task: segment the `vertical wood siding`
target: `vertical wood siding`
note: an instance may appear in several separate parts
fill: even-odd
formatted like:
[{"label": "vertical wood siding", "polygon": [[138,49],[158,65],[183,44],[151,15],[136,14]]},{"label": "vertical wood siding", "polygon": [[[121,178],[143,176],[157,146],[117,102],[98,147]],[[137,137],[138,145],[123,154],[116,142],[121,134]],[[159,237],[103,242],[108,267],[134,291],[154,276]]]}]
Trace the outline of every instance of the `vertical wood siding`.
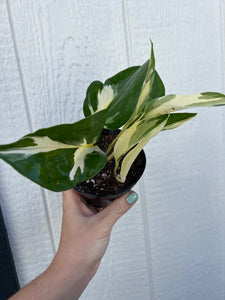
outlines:
[{"label": "vertical wood siding", "polygon": [[[43,200],[43,193],[39,187],[32,183],[29,184],[26,179],[21,176],[9,166],[0,161],[0,185],[1,183],[0,196],[1,204],[6,223],[19,277],[21,284],[26,283],[47,267],[53,256],[53,252],[50,234],[48,213],[46,209],[46,204]],[[17,47],[13,30],[13,25],[9,19],[8,8],[5,1],[0,1],[0,41],[1,39],[0,48],[0,89],[1,93],[0,108],[1,113],[0,126],[1,143],[6,143],[11,142],[30,131],[30,127],[26,100],[23,87],[23,74],[20,69],[22,61],[19,55],[16,51]]]},{"label": "vertical wood siding", "polygon": [[[31,131],[60,123],[74,122],[82,117],[82,104],[87,87],[91,81],[98,79],[102,81],[122,69],[132,65],[142,64],[150,55],[149,37],[154,41],[157,68],[166,86],[167,93],[193,93],[201,91],[224,91],[224,0],[179,0],[153,0],[149,1],[123,0],[106,1],[44,0],[1,0],[0,5],[0,88],[0,143],[8,143]],[[225,154],[225,125],[224,108],[194,110],[200,113],[191,123],[170,132],[160,134],[145,148],[148,159],[145,175],[136,187],[141,199],[115,226],[109,248],[95,277],[80,299],[135,300],[187,300],[221,300],[225,298]],[[51,261],[59,243],[62,213],[61,208],[62,203],[61,194],[43,190],[17,173],[0,160],[0,199],[8,230],[20,282],[22,286],[26,284],[46,268]]]}]

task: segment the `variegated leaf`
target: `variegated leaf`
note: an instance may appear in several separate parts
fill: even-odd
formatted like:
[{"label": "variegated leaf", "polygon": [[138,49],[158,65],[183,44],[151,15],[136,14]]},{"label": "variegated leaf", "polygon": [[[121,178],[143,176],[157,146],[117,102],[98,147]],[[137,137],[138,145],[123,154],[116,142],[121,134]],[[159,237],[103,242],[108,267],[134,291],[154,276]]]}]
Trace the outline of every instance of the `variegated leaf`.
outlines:
[{"label": "variegated leaf", "polygon": [[[150,119],[140,120],[136,122],[121,134],[115,145],[114,149],[115,167],[115,174],[120,182],[124,182],[127,174],[133,162],[144,146],[150,139],[156,135],[162,130],[166,123],[169,116],[168,115],[165,115]],[[123,158],[121,167],[120,176],[117,175],[117,170],[121,159]]]},{"label": "variegated leaf", "polygon": [[[104,86],[102,82],[98,81],[93,81],[89,86],[86,92],[86,97],[83,104],[83,110],[85,117],[87,117],[95,113],[96,112],[102,110],[98,107],[100,106],[99,103],[100,102],[99,97]],[[110,99],[106,99],[106,102],[108,102],[112,100],[111,96]],[[105,105],[106,107],[107,109],[107,105]]]},{"label": "variegated leaf", "polygon": [[69,189],[73,187],[78,183],[93,177],[104,167],[107,162],[107,158],[104,152],[94,145],[100,137],[104,124],[107,112],[104,110],[87,118],[72,124],[64,124],[39,130],[22,138],[14,143],[0,146],[0,158],[8,163],[19,172],[23,175],[42,186],[53,191],[60,191]]},{"label": "variegated leaf", "polygon": [[149,101],[154,98],[162,96],[165,94],[165,89],[163,83],[155,69],[155,61],[152,41],[151,43],[152,46],[151,51],[151,58],[140,67],[139,66],[126,69],[120,72],[114,76],[106,80],[104,84],[99,81],[93,81],[87,90],[83,108],[85,116],[92,114],[102,109],[108,109],[108,112],[105,127],[109,129],[118,129],[128,121],[129,125],[135,120],[137,115],[139,116],[148,102]]},{"label": "variegated leaf", "polygon": [[166,124],[163,128],[163,130],[168,130],[176,128],[182,125],[186,122],[190,120],[196,116],[198,114],[196,113],[173,113],[171,114],[170,114]]},{"label": "variegated leaf", "polygon": [[[86,95],[83,106],[84,115],[87,117],[103,109],[107,109],[110,104],[116,97],[120,92],[123,87],[132,75],[141,67],[136,66],[135,67],[131,67],[124,70],[118,73],[114,76],[106,80],[104,84],[99,81],[95,81],[91,83],[87,90]],[[108,118],[112,116],[112,112],[108,112]]]},{"label": "variegated leaf", "polygon": [[143,83],[145,79],[148,70],[149,60],[140,67],[125,81],[120,90],[108,107],[108,112],[106,122],[106,127],[110,129],[117,129],[124,125],[133,113],[135,108],[137,104],[138,98],[142,89]]},{"label": "variegated leaf", "polygon": [[152,40],[151,42],[151,55],[145,80],[144,81],[141,92],[138,99],[136,107],[133,114],[128,122],[127,128],[137,117],[138,117],[143,113],[146,106],[152,99],[160,97],[165,95],[165,88],[163,83],[160,77],[155,69],[155,59],[153,45]]},{"label": "variegated leaf", "polygon": [[220,93],[210,92],[205,92],[207,93],[202,93],[190,95],[177,95],[173,94],[158,98],[151,101],[146,108],[145,113],[145,117],[150,118],[161,115],[180,110],[196,107],[205,107],[214,106],[225,105],[225,95]]}]

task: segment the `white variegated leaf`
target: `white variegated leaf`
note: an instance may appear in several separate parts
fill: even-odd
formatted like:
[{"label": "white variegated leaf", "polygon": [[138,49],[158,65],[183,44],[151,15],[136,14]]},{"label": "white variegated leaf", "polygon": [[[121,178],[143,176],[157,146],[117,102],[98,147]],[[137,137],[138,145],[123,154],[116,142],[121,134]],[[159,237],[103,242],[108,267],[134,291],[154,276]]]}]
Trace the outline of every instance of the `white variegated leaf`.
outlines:
[{"label": "white variegated leaf", "polygon": [[[154,135],[151,137],[152,136],[147,136],[140,141],[133,149],[129,151],[123,160],[121,166],[120,175],[114,174],[117,176],[117,180],[125,183],[126,177],[134,161],[138,155],[147,143]],[[156,132],[155,136],[157,134]]]},{"label": "white variegated leaf", "polygon": [[[146,71],[146,67],[133,66],[135,67],[128,68],[118,73],[112,77],[107,79],[104,84],[100,81],[96,81],[92,82],[88,88],[86,93],[86,97],[84,101],[83,110],[86,117],[91,115],[103,109],[108,109],[108,112],[105,127],[110,123],[114,128],[118,128],[126,122],[132,112],[132,108],[136,105],[136,96],[134,92],[128,95],[127,95],[134,86],[136,92],[137,86],[136,88],[137,83],[141,87]],[[118,111],[120,111],[121,106],[124,107],[124,102],[126,97],[130,96],[129,97],[130,101],[126,113],[122,115],[118,114]],[[131,83],[127,82],[131,79]],[[119,121],[120,125],[116,125]],[[142,82],[139,82],[141,78]],[[131,97],[134,97],[133,101]],[[138,70],[141,68],[140,72]],[[129,85],[129,89],[127,88]]]},{"label": "white variegated leaf", "polygon": [[152,40],[151,42],[151,56],[149,62],[148,69],[145,80],[144,81],[142,89],[138,99],[136,109],[135,107],[134,115],[139,115],[143,112],[144,108],[150,100],[150,99],[165,95],[165,89],[163,83],[155,69],[155,59]]},{"label": "white variegated leaf", "polygon": [[104,152],[94,145],[98,140],[102,132],[107,111],[103,110],[94,115],[72,124],[64,124],[42,129],[25,136],[16,142],[5,145],[0,145],[0,159],[4,160],[19,172],[31,180],[48,189],[54,191],[62,191],[72,188],[77,184],[93,177],[104,167],[107,162],[107,157]]},{"label": "white variegated leaf", "polygon": [[168,115],[164,115],[152,119],[148,119],[140,120],[136,122],[121,134],[115,145],[114,149],[115,167],[115,174],[116,176],[118,166],[121,159],[123,159],[121,168],[120,177],[117,176],[118,181],[124,182],[127,174],[133,162],[139,153],[147,142],[161,131],[165,125],[169,116]]},{"label": "white variegated leaf", "polygon": [[[25,157],[41,153],[49,152],[54,150],[65,149],[75,149],[79,147],[79,145],[71,145],[63,143],[58,142],[51,139],[47,136],[31,136],[29,137],[25,137],[20,141],[23,142],[23,141],[30,142],[31,144],[30,146],[18,147],[15,146],[13,147],[6,148],[6,150],[0,150],[0,154],[3,155],[8,155],[19,154],[24,156]],[[84,142],[80,145],[85,145],[86,143],[84,138]]]},{"label": "white variegated leaf", "polygon": [[163,130],[167,130],[174,129],[182,125],[193,118],[198,114],[196,113],[171,113],[169,117],[166,124],[163,128]]},{"label": "white variegated leaf", "polygon": [[220,93],[210,92],[205,92],[207,93],[202,93],[190,95],[177,95],[173,94],[158,98],[151,101],[146,108],[145,113],[145,117],[150,118],[161,115],[180,110],[197,107],[207,107],[214,106],[225,105],[225,95]]},{"label": "white variegated leaf", "polygon": [[112,86],[108,85],[105,85],[101,91],[99,89],[97,96],[98,100],[97,111],[104,110],[102,109],[107,109],[109,105],[112,101],[116,95],[116,90],[113,90]]},{"label": "white variegated leaf", "polygon": [[151,43],[151,54],[145,79],[143,83],[142,88],[139,95],[136,106],[133,113],[127,122],[125,126],[127,128],[131,126],[143,113],[145,108],[152,99],[160,97],[165,95],[165,88],[163,83],[160,77],[155,69],[155,59],[152,40]]},{"label": "white variegated leaf", "polygon": [[85,160],[87,156],[87,155],[92,154],[95,152],[98,153],[102,153],[102,152],[98,146],[89,147],[81,146],[75,151],[74,156],[74,163],[73,167],[70,172],[69,175],[70,180],[73,181],[76,174],[79,169],[81,174],[84,173],[85,164]]}]

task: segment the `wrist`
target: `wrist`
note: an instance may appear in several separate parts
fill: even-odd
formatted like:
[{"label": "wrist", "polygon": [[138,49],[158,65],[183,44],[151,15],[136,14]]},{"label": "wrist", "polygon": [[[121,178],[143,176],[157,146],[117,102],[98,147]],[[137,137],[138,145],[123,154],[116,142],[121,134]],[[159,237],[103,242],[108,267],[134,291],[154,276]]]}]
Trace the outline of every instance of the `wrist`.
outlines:
[{"label": "wrist", "polygon": [[66,259],[62,260],[63,257],[58,258],[56,254],[56,256],[49,267],[46,271],[47,272],[53,276],[54,276],[62,280],[74,280],[78,279],[83,280],[90,281],[95,274],[98,268],[99,264],[93,265],[89,265],[85,263],[82,264],[80,261],[69,263],[70,262]]},{"label": "wrist", "polygon": [[62,295],[56,299],[78,299],[88,284],[95,274],[98,268],[99,264],[95,265],[89,265],[85,263],[81,263],[80,259],[70,261],[69,257],[64,257],[61,253],[57,253],[53,261],[45,273],[52,283],[52,287],[54,288],[58,295]]}]

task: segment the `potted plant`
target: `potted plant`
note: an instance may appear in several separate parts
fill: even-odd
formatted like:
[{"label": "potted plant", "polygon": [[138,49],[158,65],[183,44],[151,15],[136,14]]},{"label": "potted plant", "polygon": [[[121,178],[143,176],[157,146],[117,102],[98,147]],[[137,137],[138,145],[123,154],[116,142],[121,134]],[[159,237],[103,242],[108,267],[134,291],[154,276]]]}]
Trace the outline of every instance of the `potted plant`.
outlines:
[{"label": "potted plant", "polygon": [[[123,70],[104,82],[96,81],[92,82],[87,90],[85,99],[83,104],[84,118],[77,122],[70,124],[63,124],[38,130],[25,136],[13,143],[5,145],[0,145],[0,157],[23,175],[47,189],[58,192],[75,187],[87,198],[89,202],[97,206],[106,206],[102,201],[112,199],[125,192],[140,178],[145,166],[145,158],[142,149],[150,139],[162,131],[176,128],[196,116],[196,113],[176,113],[176,111],[196,107],[225,105],[225,95],[215,92],[209,92],[190,95],[165,95],[165,90],[163,82],[155,69],[155,61],[152,41],[151,43],[151,58],[141,66],[136,66]],[[130,173],[132,178],[126,184]],[[112,190],[116,190],[115,195],[112,195]],[[132,175],[131,169],[137,172]],[[92,192],[96,196],[90,196]]]}]

